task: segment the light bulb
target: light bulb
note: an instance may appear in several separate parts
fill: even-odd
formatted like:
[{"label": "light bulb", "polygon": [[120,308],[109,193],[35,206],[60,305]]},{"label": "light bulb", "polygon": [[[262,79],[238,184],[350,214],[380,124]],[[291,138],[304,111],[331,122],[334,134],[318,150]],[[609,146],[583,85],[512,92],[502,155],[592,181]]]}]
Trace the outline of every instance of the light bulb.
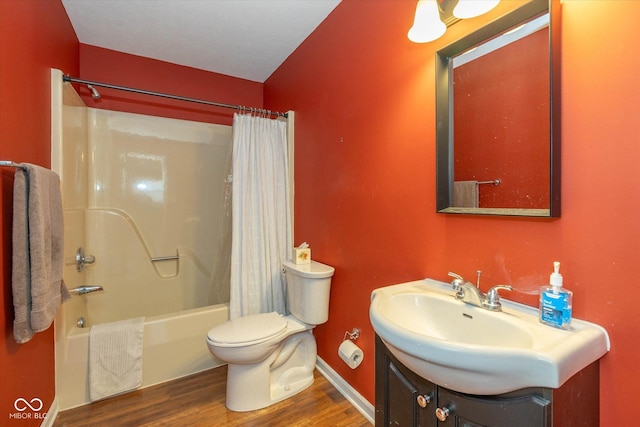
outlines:
[{"label": "light bulb", "polygon": [[453,14],[456,18],[465,19],[476,17],[481,15],[489,11],[499,4],[499,0],[459,0],[453,11]]},{"label": "light bulb", "polygon": [[419,0],[417,6],[413,25],[408,33],[409,40],[418,43],[425,43],[435,40],[444,34],[446,30],[446,26],[441,20],[437,0]]}]

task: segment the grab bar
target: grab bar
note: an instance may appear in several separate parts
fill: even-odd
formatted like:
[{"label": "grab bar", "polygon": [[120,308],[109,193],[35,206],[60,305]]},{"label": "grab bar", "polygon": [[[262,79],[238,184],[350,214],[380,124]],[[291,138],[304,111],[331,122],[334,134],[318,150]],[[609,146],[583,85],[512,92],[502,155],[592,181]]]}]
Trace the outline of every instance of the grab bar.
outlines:
[{"label": "grab bar", "polygon": [[162,261],[171,260],[177,260],[179,259],[179,255],[172,255],[174,256],[169,256],[150,258],[151,263],[152,262]]},{"label": "grab bar", "polygon": [[99,286],[95,285],[97,286],[83,286],[75,288],[69,290],[70,295],[82,295],[95,292],[103,291],[103,286]]}]

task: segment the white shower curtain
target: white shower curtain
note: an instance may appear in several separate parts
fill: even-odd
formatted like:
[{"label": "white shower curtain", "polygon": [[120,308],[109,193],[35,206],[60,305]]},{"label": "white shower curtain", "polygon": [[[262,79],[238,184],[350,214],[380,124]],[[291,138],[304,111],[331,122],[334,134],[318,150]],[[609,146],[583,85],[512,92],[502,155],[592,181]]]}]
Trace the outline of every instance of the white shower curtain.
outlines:
[{"label": "white shower curtain", "polygon": [[232,237],[230,311],[230,319],[253,314],[275,311],[287,315],[286,298],[286,283],[282,269],[282,261],[291,257],[292,247],[287,140],[287,121],[236,113],[233,122],[233,146]]}]

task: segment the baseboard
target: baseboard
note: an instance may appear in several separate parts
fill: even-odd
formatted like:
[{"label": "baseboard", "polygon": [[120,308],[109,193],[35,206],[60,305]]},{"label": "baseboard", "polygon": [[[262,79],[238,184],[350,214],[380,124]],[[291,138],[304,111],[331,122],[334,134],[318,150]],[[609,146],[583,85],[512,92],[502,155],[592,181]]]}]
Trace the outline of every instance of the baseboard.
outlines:
[{"label": "baseboard", "polygon": [[42,422],[40,426],[41,427],[51,427],[53,426],[56,419],[59,411],[57,397],[55,397],[48,411],[46,416]]},{"label": "baseboard", "polygon": [[371,424],[375,424],[375,411],[374,406],[370,403],[347,382],[334,370],[325,362],[319,357],[317,357],[316,368],[320,374],[321,374],[348,400]]}]

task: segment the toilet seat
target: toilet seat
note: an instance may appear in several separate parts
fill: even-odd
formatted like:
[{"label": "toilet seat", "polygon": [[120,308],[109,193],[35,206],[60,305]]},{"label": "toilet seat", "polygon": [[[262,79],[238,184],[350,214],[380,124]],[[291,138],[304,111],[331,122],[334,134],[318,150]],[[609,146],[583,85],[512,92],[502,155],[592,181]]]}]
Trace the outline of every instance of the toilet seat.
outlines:
[{"label": "toilet seat", "polygon": [[262,343],[285,333],[287,328],[287,322],[278,312],[271,312],[252,315],[242,317],[226,322],[211,329],[207,335],[207,340],[214,345],[221,347],[238,347]]}]

